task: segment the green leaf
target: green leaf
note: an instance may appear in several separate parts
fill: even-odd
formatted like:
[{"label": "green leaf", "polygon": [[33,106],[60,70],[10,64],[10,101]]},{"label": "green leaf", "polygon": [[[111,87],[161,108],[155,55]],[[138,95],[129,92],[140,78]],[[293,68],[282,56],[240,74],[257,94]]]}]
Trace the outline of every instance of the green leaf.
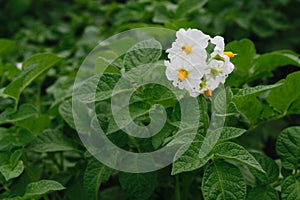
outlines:
[{"label": "green leaf", "polygon": [[213,134],[220,135],[220,137],[218,141],[218,142],[222,142],[236,138],[242,135],[246,132],[246,130],[238,128],[232,127],[225,127],[215,130]]},{"label": "green leaf", "polygon": [[297,178],[293,176],[290,176],[286,178],[282,184],[282,189],[281,194],[282,200],[299,200],[300,198],[300,179],[299,177]]},{"label": "green leaf", "polygon": [[66,151],[72,151],[76,150],[77,145],[71,140],[58,131],[56,130],[54,130],[48,129],[44,131],[33,140],[28,147],[29,150],[37,152],[47,152]]},{"label": "green leaf", "polygon": [[268,90],[275,90],[276,88],[280,88],[280,84],[273,84],[275,85],[258,86],[250,88],[238,89],[236,93],[233,98],[233,100],[237,107],[239,111],[245,115],[249,121],[250,123],[255,124],[265,118],[268,118],[273,112],[270,108],[269,106],[265,106],[258,98],[255,98],[262,93],[267,91]]},{"label": "green leaf", "polygon": [[242,175],[239,169],[235,166],[231,164],[227,163],[223,161],[217,161],[212,163],[206,170],[203,177],[202,182],[202,189],[203,195],[205,200],[241,200],[245,199],[246,195],[246,185]]},{"label": "green leaf", "polygon": [[8,108],[3,111],[0,115],[0,124],[11,123],[12,123],[26,119],[35,115],[37,115],[38,111],[37,110],[33,105],[29,104],[22,104],[16,112],[14,112],[12,108]]},{"label": "green leaf", "polygon": [[274,160],[262,154],[258,153],[251,153],[254,157],[260,164],[265,172],[264,174],[263,172],[253,169],[250,168],[250,170],[255,177],[256,177],[258,181],[264,185],[266,185],[274,182],[278,180],[279,176],[279,168],[277,164],[276,164]]},{"label": "green leaf", "polygon": [[225,159],[234,161],[254,168],[264,173],[264,171],[260,165],[256,160],[246,149],[239,145],[235,143],[231,142],[223,142],[225,143],[221,143],[215,146],[214,151],[215,156],[218,157]]},{"label": "green leaf", "polygon": [[120,74],[110,73],[105,73],[100,76],[101,75],[96,75],[92,77],[87,80],[78,88],[77,89],[76,94],[76,98],[78,98],[83,102],[89,103],[97,101],[102,101],[108,99],[112,97],[113,92],[115,92],[114,94],[122,92],[127,91],[127,90],[114,91],[114,88],[117,83],[121,77],[121,75]]},{"label": "green leaf", "polygon": [[247,200],[279,200],[279,196],[278,192],[274,189],[269,187],[255,187],[251,189],[248,195]]},{"label": "green leaf", "polygon": [[232,74],[231,73],[226,81],[226,85],[227,84],[231,86],[240,86],[245,83],[246,83],[249,77],[250,73],[250,69],[253,63],[253,59],[256,53],[256,51],[253,42],[247,39],[242,39],[244,40],[229,42],[226,46],[226,51],[231,51],[236,54],[238,55],[231,59],[231,62],[234,64],[235,68]]},{"label": "green leaf", "polygon": [[91,158],[88,163],[87,167],[85,170],[83,180],[83,186],[86,191],[87,195],[87,198],[90,200],[97,200],[98,198],[98,193],[101,183],[102,183],[108,180],[111,175],[113,171],[113,170],[107,167],[94,158]]},{"label": "green leaf", "polygon": [[71,99],[64,101],[59,107],[59,112],[60,114],[67,123],[71,128],[76,129],[73,116],[72,109],[72,100]]},{"label": "green leaf", "polygon": [[280,83],[284,83],[281,86],[272,90],[267,98],[268,103],[283,114],[287,112],[292,103],[296,101],[297,99],[299,102],[300,94],[300,83],[299,85],[300,79],[300,73],[299,71],[288,75],[285,80],[286,81],[280,81]]},{"label": "green leaf", "polygon": [[6,180],[7,181],[11,179],[15,178],[21,175],[24,170],[24,168],[23,161],[18,161],[16,165],[14,166],[10,164],[8,164],[0,166],[0,171],[5,178]]},{"label": "green leaf", "polygon": [[234,95],[234,97],[233,97],[235,100],[239,98],[243,98],[250,95],[253,96],[257,96],[263,92],[267,91],[268,90],[272,90],[270,89],[276,88],[282,85],[282,84],[278,83],[280,84],[266,85],[261,85],[254,87],[249,87],[241,89],[238,89]]},{"label": "green leaf", "polygon": [[133,68],[140,66],[138,65],[148,64],[156,62],[160,58],[162,46],[161,45],[157,40],[153,39],[147,39],[149,40],[145,40],[138,43],[128,50],[123,60],[126,71],[128,71]]},{"label": "green leaf", "polygon": [[28,129],[31,133],[35,134],[39,134],[40,133],[49,126],[50,122],[50,120],[49,116],[45,115],[35,115],[33,116],[16,122],[16,125],[23,128]]},{"label": "green leaf", "polygon": [[63,186],[58,182],[51,180],[39,180],[41,181],[34,182],[27,185],[25,195],[22,197],[25,199],[30,199],[34,198],[39,199],[37,198],[45,194],[50,193],[54,191],[58,191],[63,190],[66,188]]},{"label": "green leaf", "polygon": [[300,126],[295,126],[297,127],[290,127],[285,129],[279,134],[276,145],[276,150],[279,157],[281,158],[283,167],[287,169],[297,169],[300,165]]},{"label": "green leaf", "polygon": [[44,72],[61,60],[62,59],[53,54],[49,53],[40,53],[42,54],[37,54],[29,58],[23,62],[23,67],[24,69],[21,74],[17,77],[5,88],[4,93],[10,96],[18,101],[20,95],[23,90],[35,79]]},{"label": "green leaf", "polygon": [[300,62],[299,55],[292,51],[286,50],[280,50],[282,51],[277,51],[269,53],[264,54],[259,56],[255,59],[254,64],[252,68],[252,72],[253,71],[255,76],[259,76],[265,72],[271,73],[270,72],[278,67],[280,67],[290,65],[300,67]]},{"label": "green leaf", "polygon": [[187,171],[191,171],[199,168],[206,164],[212,156],[213,155],[209,154],[203,158],[201,158],[198,156],[204,139],[202,135],[198,134],[197,134],[192,142],[186,151],[186,148],[182,148],[177,151],[174,158],[175,162],[173,162],[172,173],[172,175]]},{"label": "green leaf", "polygon": [[140,200],[144,200],[149,199],[149,198],[152,194],[156,186],[157,180],[157,173],[153,172],[149,173],[125,173],[121,172],[119,175],[119,181],[121,185],[122,188],[129,194],[136,199]]}]

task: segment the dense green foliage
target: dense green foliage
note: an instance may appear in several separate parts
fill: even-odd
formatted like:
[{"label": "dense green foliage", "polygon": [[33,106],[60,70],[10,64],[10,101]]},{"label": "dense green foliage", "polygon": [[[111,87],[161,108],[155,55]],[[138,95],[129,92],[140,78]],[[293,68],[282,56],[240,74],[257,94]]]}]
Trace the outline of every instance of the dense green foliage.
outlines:
[{"label": "dense green foliage", "polygon": [[[131,0],[125,2],[84,0],[60,1],[11,0],[1,3],[0,60],[0,199],[188,199],[242,199],[289,200],[300,199],[300,71],[299,47],[300,41],[299,1],[286,0],[266,1],[242,1],[226,0],[222,1],[176,0],[171,1]],[[145,124],[150,122],[149,113],[155,104],[160,104],[165,108],[168,120],[160,133],[148,139],[136,139],[125,134],[113,119],[110,103],[112,90],[121,76],[121,69],[128,71],[142,60],[135,60],[135,51],[129,52],[121,58],[121,62],[115,63],[99,82],[96,99],[97,116],[109,139],[118,146],[128,151],[139,152],[147,152],[156,150],[165,146],[184,142],[186,138],[192,137],[193,141],[186,151],[177,151],[174,164],[157,171],[137,174],[121,172],[107,167],[90,155],[78,136],[73,119],[71,103],[72,89],[77,70],[85,57],[100,41],[116,33],[133,28],[150,26],[163,27],[177,30],[181,28],[197,28],[211,35],[222,35],[227,41],[226,50],[238,53],[232,60],[236,68],[228,78],[226,84],[226,97],[220,95],[216,97],[216,108],[219,101],[227,101],[227,110],[225,127],[212,131],[206,131],[210,117],[202,115],[197,128],[196,136],[186,128],[175,134],[179,130],[180,112],[178,102],[167,88],[150,84],[146,87],[138,88],[130,99],[130,114],[136,123]],[[164,60],[164,52],[149,49],[138,53],[144,63]],[[205,112],[210,109],[210,100],[199,95],[198,99],[200,112]],[[158,65],[156,69],[161,73],[161,79],[165,79],[162,65]],[[201,148],[203,144],[209,146],[205,155]],[[86,91],[86,104],[93,100]],[[22,62],[22,70],[16,67]]]}]

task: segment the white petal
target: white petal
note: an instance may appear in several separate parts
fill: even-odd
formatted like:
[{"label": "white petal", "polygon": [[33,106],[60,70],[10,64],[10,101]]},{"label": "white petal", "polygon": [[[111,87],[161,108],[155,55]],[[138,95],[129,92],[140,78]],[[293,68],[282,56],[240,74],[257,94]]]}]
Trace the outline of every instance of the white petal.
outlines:
[{"label": "white petal", "polygon": [[224,38],[220,36],[215,36],[215,37],[211,39],[211,43],[215,44],[216,45],[214,51],[223,52],[224,50],[224,46],[225,46],[224,42]]}]

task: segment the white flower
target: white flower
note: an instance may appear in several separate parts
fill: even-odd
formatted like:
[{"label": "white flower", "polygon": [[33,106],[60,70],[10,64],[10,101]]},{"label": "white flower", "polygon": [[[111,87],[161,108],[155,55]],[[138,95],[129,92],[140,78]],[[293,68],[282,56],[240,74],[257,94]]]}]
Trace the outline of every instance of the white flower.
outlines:
[{"label": "white flower", "polygon": [[[202,93],[206,96],[211,96],[213,91],[220,85],[220,83],[224,84],[227,77],[234,69],[234,65],[229,60],[236,55],[231,52],[224,52],[224,38],[220,36],[216,36],[212,38],[198,30],[194,29],[187,29],[189,30],[180,29],[176,34],[176,41],[172,43],[172,47],[166,51],[168,54],[169,61],[165,61],[166,73],[167,78],[173,82],[173,85],[182,89],[189,91],[190,95],[195,97]],[[215,46],[212,52],[207,52],[207,47],[209,42]]]},{"label": "white flower", "polygon": [[166,61],[165,60],[166,72],[166,76],[168,80],[172,81],[174,86],[179,88],[181,89],[185,89],[189,91],[190,95],[195,97],[199,95],[199,91],[198,93],[200,83],[202,76],[202,75],[195,65],[193,65],[188,61],[179,57],[172,59],[172,62]]},{"label": "white flower", "polygon": [[210,37],[202,32],[202,31],[195,29],[191,29],[183,30],[185,29],[180,29],[176,34],[176,38],[175,42],[172,43],[172,47],[166,51],[168,54],[168,58],[172,60],[174,58],[180,56],[180,57],[184,57],[194,63],[198,63],[207,58],[206,48],[208,44]]}]

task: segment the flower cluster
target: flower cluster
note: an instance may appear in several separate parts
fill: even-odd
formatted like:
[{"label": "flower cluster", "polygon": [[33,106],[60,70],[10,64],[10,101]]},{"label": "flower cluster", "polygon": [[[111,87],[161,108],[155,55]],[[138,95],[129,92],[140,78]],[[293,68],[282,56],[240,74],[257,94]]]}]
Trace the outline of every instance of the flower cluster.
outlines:
[{"label": "flower cluster", "polygon": [[[220,83],[225,83],[225,80],[229,74],[234,70],[234,66],[229,60],[236,55],[231,52],[224,52],[224,38],[220,36],[216,36],[212,38],[201,31],[196,29],[180,29],[176,34],[176,41],[172,43],[172,47],[167,50],[169,60],[165,62],[167,79],[172,81],[174,86],[178,87],[181,89],[185,89],[189,92],[191,96],[195,97],[202,93],[206,96],[211,96],[212,91],[218,87]],[[213,47],[211,51],[209,51],[209,46]]]}]

